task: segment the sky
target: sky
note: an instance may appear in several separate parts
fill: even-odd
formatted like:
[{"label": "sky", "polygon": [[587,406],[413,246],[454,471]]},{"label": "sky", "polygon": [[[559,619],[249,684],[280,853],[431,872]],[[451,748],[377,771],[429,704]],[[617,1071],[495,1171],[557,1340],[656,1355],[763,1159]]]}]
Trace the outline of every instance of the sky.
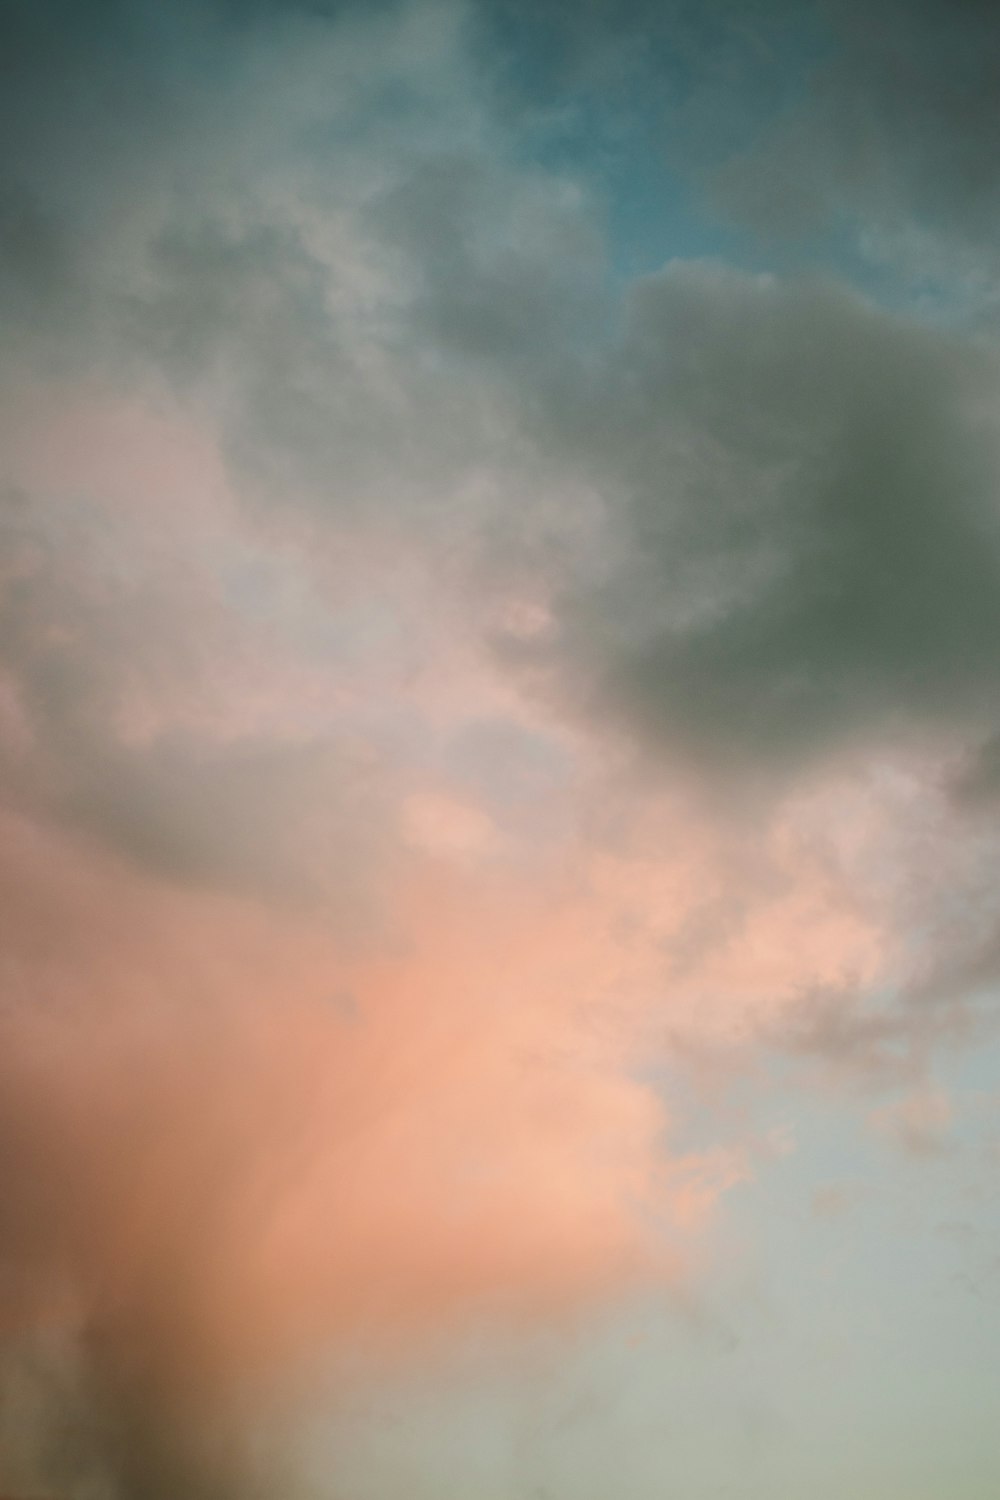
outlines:
[{"label": "sky", "polygon": [[35,1500],[859,1500],[995,1500],[1000,1463],[1000,16],[976,0],[5,0],[0,34],[0,1494]]}]

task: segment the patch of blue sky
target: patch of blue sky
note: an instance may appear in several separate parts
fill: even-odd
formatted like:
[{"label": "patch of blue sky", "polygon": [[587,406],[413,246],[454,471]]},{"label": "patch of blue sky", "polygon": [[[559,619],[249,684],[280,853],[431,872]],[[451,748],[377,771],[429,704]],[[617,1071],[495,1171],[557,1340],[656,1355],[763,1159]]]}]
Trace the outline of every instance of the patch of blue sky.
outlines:
[{"label": "patch of blue sky", "polygon": [[[984,1451],[995,1375],[996,1341],[1000,1333],[1000,1276],[990,1277],[988,1253],[1000,1235],[1000,1194],[988,1195],[989,1163],[971,1140],[952,1139],[938,1152],[906,1155],[877,1128],[876,1099],[859,1092],[853,1110],[832,1092],[783,1086],[781,1120],[793,1149],[758,1162],[752,1191],[732,1190],[718,1221],[719,1256],[705,1305],[717,1323],[730,1329],[731,1351],[705,1374],[716,1400],[728,1388],[733,1417],[753,1396],[773,1414],[776,1442],[768,1471],[778,1496],[817,1492],[811,1457],[818,1449],[831,1454],[832,1473],[821,1478],[820,1493],[874,1496],[985,1495],[984,1477],[1000,1457],[1000,1441]],[[674,1363],[672,1353],[660,1352],[665,1367]],[[752,1482],[741,1493],[757,1495]]]},{"label": "patch of blue sky", "polygon": [[673,258],[721,258],[762,270],[768,259],[756,237],[712,211],[693,186],[803,99],[814,69],[831,45],[808,10],[777,6],[778,26],[764,40],[755,33],[752,10],[742,16],[726,4],[702,8],[678,5],[623,7],[622,19],[612,25],[606,14],[587,45],[578,39],[575,49],[565,39],[585,31],[585,27],[567,28],[557,6],[528,15],[510,5],[496,7],[492,59],[501,97],[506,97],[521,153],[535,164],[585,180],[605,206],[613,276],[623,281],[650,272]]},{"label": "patch of blue sky", "polygon": [[604,13],[604,31],[590,40],[593,51],[604,34],[613,57],[595,60],[578,41],[575,54],[565,39],[576,34],[559,6],[530,9],[499,3],[490,12],[490,59],[501,100],[506,98],[515,150],[527,163],[585,183],[603,218],[611,295],[676,259],[715,259],[745,271],[789,278],[818,275],[844,280],[864,297],[887,310],[949,325],[960,320],[967,294],[946,279],[905,275],[894,257],[880,253],[864,223],[845,213],[797,229],[745,223],[711,192],[715,170],[738,157],[806,104],[814,76],[833,55],[834,42],[814,7],[775,4],[738,7],[721,3],[701,9],[678,3],[658,6],[626,5],[622,22],[612,25]]},{"label": "patch of blue sky", "polygon": [[[984,1040],[977,1046],[938,1047],[931,1077],[902,1072],[892,1085],[860,1059],[841,1063],[837,1087],[824,1085],[824,1071],[832,1073],[836,1061],[807,1063],[800,1057],[760,1056],[758,1067],[735,1077],[722,1061],[718,1088],[713,1088],[710,1070],[660,1064],[640,1075],[662,1095],[672,1118],[668,1147],[675,1152],[702,1151],[731,1139],[748,1138],[759,1145],[752,1162],[753,1194],[736,1189],[727,1195],[726,1224],[731,1228],[746,1199],[747,1211],[806,1222],[815,1196],[835,1187],[860,1198],[891,1198],[899,1184],[936,1183],[944,1200],[971,1201],[989,1193],[1000,1157],[1000,1037],[984,1023]],[[925,1089],[946,1101],[946,1113],[929,1136],[926,1150],[905,1152],[899,1138],[878,1123],[910,1094]],[[995,1184],[989,1213],[1000,1245],[1000,1184]],[[841,1085],[852,1068],[855,1082],[846,1099]]]}]

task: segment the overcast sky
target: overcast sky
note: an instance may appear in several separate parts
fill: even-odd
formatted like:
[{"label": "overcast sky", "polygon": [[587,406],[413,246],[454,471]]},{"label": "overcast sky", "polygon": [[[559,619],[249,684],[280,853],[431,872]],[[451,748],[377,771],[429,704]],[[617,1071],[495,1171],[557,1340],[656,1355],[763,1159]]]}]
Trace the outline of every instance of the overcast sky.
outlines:
[{"label": "overcast sky", "polygon": [[1000,15],[974,0],[5,0],[0,68],[0,1490],[69,1500],[929,1500],[995,1500],[1000,1458]]}]

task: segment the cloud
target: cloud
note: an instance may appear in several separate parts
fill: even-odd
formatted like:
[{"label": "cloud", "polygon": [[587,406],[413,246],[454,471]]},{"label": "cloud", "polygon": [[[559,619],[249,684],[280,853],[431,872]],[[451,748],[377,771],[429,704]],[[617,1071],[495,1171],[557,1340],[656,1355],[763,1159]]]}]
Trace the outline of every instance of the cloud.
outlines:
[{"label": "cloud", "polygon": [[[399,951],[352,958],[322,924],[233,898],[164,885],[91,848],[7,817],[3,871],[8,1004],[2,1017],[5,1327],[17,1358],[32,1327],[67,1342],[84,1394],[68,1398],[72,1421],[93,1422],[93,1455],[125,1494],[158,1494],[181,1478],[213,1494],[251,1459],[227,1425],[304,1365],[350,1369],[352,1359],[397,1362],[471,1320],[520,1324],[564,1316],[611,1289],[678,1273],[686,1233],[740,1166],[720,1155],[663,1157],[664,1110],[649,1087],[628,1076],[628,1027],[597,1033],[577,984],[578,961],[543,921],[508,897],[484,905],[423,876],[401,909]],[[216,1445],[237,1442],[234,1466],[213,1479]],[[358,998],[350,1016],[333,998],[344,987]]]},{"label": "cloud", "polygon": [[837,223],[849,225],[863,253],[901,269],[905,275],[938,287],[944,298],[993,297],[997,269],[994,251],[998,206],[992,169],[1000,127],[993,65],[998,39],[996,12],[986,4],[943,5],[936,0],[881,5],[877,14],[852,0],[836,0],[819,8],[822,44],[795,104],[768,122],[720,168],[716,183],[717,201],[743,215],[765,235],[814,235]]},{"label": "cloud", "polygon": [[[254,1472],[246,1413],[289,1372],[428,1356],[462,1327],[549,1325],[642,1284],[677,1285],[706,1215],[760,1147],[719,1127],[704,1151],[677,1148],[662,1077],[714,1054],[745,1070],[776,1049],[864,1091],[915,1089],[877,1119],[907,1149],[930,1149],[947,1121],[921,1086],[934,1052],[981,1034],[997,948],[997,834],[991,815],[1000,615],[995,355],[988,342],[876,305],[832,276],[797,278],[678,258],[624,286],[596,170],[537,148],[547,88],[625,108],[631,79],[655,74],[674,26],[679,90],[720,47],[757,55],[762,31],[726,6],[552,13],[567,50],[527,78],[488,45],[521,24],[515,7],[204,4],[171,8],[15,6],[9,20],[11,150],[0,179],[3,302],[14,332],[4,352],[0,707],[4,1002],[0,1056],[1,1241],[12,1385],[29,1407],[36,1350],[54,1432],[81,1431],[72,1477],[54,1474],[38,1428],[37,1479],[91,1494],[222,1493]],[[894,142],[913,108],[896,80],[877,137]],[[929,8],[905,45],[923,58]],[[836,11],[849,50],[862,20]]]},{"label": "cloud", "polygon": [[522,653],[549,651],[590,712],[613,715],[648,741],[721,769],[759,761],[792,764],[853,740],[961,720],[979,724],[994,681],[998,536],[993,502],[998,435],[985,407],[997,376],[990,357],[977,349],[876,309],[835,285],[787,284],[710,265],[680,263],[633,288],[627,325],[596,389],[555,412],[552,432],[605,502],[605,542],[594,574],[558,580],[553,647],[544,636]]},{"label": "cloud", "polygon": [[952,1107],[947,1095],[941,1090],[927,1084],[916,1090],[896,1101],[873,1112],[871,1118],[872,1125],[906,1153],[917,1158],[938,1156],[954,1149],[954,1143],[949,1134],[952,1121]]},{"label": "cloud", "polygon": [[[248,620],[227,587],[227,574],[247,565],[247,549],[213,486],[211,459],[184,424],[163,423],[140,408],[84,406],[88,422],[104,423],[110,437],[137,445],[131,458],[78,465],[74,415],[43,415],[30,439],[68,445],[62,457],[48,458],[34,480],[74,484],[76,494],[12,491],[3,507],[4,575],[2,665],[7,688],[6,800],[65,826],[85,831],[142,866],[178,880],[262,892],[278,900],[339,902],[359,920],[369,858],[391,824],[393,799],[375,751],[347,726],[311,722],[307,693],[318,691],[318,676],[275,637],[274,620]],[[188,524],[160,523],[157,501],[173,505],[187,488]],[[166,457],[172,468],[155,484],[135,471]],[[21,439],[8,450],[8,465],[25,462]]]}]

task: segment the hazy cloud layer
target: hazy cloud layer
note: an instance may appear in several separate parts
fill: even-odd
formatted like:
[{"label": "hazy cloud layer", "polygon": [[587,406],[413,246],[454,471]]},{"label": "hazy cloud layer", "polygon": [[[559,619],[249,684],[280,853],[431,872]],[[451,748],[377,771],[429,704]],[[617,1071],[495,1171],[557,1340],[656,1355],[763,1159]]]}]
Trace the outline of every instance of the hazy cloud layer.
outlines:
[{"label": "hazy cloud layer", "polygon": [[[11,1485],[51,1485],[75,1499],[225,1492],[265,1463],[247,1434],[292,1379],[322,1367],[342,1393],[365,1361],[388,1367],[441,1349],[458,1329],[553,1326],[643,1286],[689,1287],[710,1213],[781,1144],[720,1116],[711,1139],[689,1148],[661,1080],[748,1077],[776,1054],[845,1093],[881,1142],[922,1163],[948,1156],[956,1119],[937,1062],[990,1033],[998,958],[996,763],[1000,622],[998,358],[988,319],[971,332],[967,312],[994,299],[991,16],[984,6],[788,7],[227,4],[13,4],[4,21],[0,186],[0,802],[3,909],[0,1113],[3,1376],[23,1438],[0,1434]],[[657,268],[624,270],[621,220],[633,170]],[[713,210],[721,251],[690,244],[691,187]],[[901,265],[892,296],[871,268]]]}]

